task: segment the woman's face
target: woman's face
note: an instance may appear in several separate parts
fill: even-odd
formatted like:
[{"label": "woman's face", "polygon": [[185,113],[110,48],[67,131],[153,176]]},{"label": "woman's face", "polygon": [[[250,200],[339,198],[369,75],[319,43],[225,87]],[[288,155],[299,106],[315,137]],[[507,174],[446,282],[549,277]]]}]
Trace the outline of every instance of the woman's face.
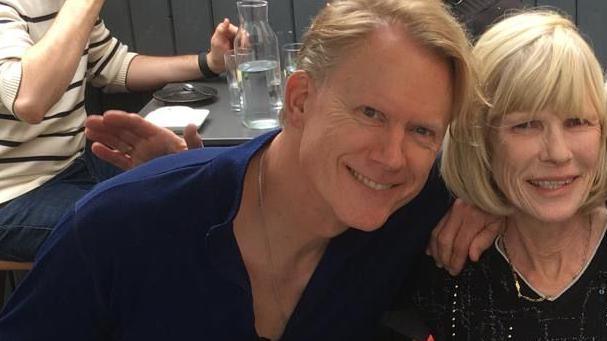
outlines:
[{"label": "woman's face", "polygon": [[515,214],[523,214],[545,222],[558,222],[574,216],[586,199],[597,169],[601,142],[601,129],[597,114],[591,110],[579,115],[558,115],[548,110],[535,114],[516,112],[505,115],[497,124],[496,131],[492,136],[496,139],[492,146],[494,156],[492,162],[495,181],[515,210]]}]

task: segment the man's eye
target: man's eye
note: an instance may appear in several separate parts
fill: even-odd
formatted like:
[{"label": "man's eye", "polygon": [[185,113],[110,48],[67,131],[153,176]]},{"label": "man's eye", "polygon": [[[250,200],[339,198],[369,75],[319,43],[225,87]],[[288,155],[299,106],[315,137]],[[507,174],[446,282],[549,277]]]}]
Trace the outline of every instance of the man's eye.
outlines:
[{"label": "man's eye", "polygon": [[371,107],[363,107],[362,109],[362,113],[366,116],[370,118],[379,118],[380,116],[380,112],[377,110]]},{"label": "man's eye", "polygon": [[416,134],[423,136],[433,136],[434,134],[435,133],[431,130],[421,126],[416,126],[418,127],[414,127],[413,130]]}]

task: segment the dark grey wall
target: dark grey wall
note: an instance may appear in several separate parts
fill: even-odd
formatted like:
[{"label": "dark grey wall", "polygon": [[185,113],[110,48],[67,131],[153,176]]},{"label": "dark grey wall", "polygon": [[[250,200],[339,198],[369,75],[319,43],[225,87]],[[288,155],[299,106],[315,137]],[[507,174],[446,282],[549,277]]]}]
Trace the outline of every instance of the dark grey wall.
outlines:
[{"label": "dark grey wall", "polygon": [[607,66],[607,1],[603,0],[524,0],[528,5],[537,6],[545,6],[556,7],[564,11],[569,15],[571,19],[575,21],[583,34],[593,47],[603,67]]},{"label": "dark grey wall", "polygon": [[[158,55],[168,55],[190,53],[208,49],[210,39],[215,26],[225,18],[229,18],[234,24],[238,24],[236,5],[236,0],[106,0],[102,15],[108,27],[112,30],[113,34],[131,47],[131,49],[140,53]],[[269,0],[269,17],[271,26],[277,34],[281,44],[291,42],[298,41],[308,25],[310,19],[324,4],[326,0]]]},{"label": "dark grey wall", "polygon": [[[216,24],[227,17],[237,24],[236,0],[106,0],[102,16],[114,34],[130,46],[132,50],[145,54],[164,55],[191,53],[208,48],[210,37]],[[571,16],[594,47],[603,65],[607,65],[607,40],[605,36],[607,29],[607,0],[522,0],[527,4],[533,6],[551,6],[560,8]],[[310,19],[324,4],[326,0],[269,0],[269,11],[270,23],[282,43],[300,40],[302,34],[309,24]]]}]

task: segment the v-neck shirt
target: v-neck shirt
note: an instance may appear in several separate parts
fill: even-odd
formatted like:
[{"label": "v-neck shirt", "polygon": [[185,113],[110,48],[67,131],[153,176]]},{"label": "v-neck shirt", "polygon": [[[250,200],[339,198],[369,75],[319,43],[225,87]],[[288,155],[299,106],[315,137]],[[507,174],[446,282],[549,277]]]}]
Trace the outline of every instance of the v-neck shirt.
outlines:
[{"label": "v-neck shirt", "polygon": [[[485,252],[477,263],[469,263],[458,276],[452,277],[446,271],[436,268],[433,262],[427,258],[420,267],[418,284],[412,301],[437,340],[540,340],[544,341],[569,340],[607,340],[607,245],[603,237],[581,275],[553,301],[531,302],[518,298],[510,266],[506,259],[495,244]],[[519,280],[523,294],[534,298],[535,294],[525,281]]]},{"label": "v-neck shirt", "polygon": [[[0,317],[0,339],[61,341],[102,340],[257,340],[250,282],[233,231],[233,221],[240,204],[244,176],[248,164],[257,151],[272,140],[278,132],[271,132],[240,146],[232,148],[204,148],[162,158],[103,183],[81,200],[59,225],[42,248],[34,268],[11,299]],[[381,313],[392,303],[395,294],[409,275],[409,269],[423,251],[430,232],[452,202],[435,168],[422,192],[410,203],[396,212],[382,228],[372,232],[350,229],[331,240],[285,327],[282,340],[373,340]]]}]

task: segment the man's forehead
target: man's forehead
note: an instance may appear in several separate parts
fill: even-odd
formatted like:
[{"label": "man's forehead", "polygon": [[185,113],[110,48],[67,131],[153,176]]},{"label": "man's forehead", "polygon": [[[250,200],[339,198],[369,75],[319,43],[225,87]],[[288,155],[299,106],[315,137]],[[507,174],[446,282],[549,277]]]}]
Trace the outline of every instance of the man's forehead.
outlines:
[{"label": "man's forehead", "polygon": [[[374,36],[369,36],[365,44],[352,53],[347,54],[327,77],[325,85],[349,100],[358,103],[372,106],[387,113],[404,113],[411,111],[421,114],[427,113],[434,118],[432,123],[439,131],[449,121],[451,109],[452,85],[451,69],[446,59],[430,49],[424,47],[408,38],[403,31],[377,30]],[[436,115],[437,111],[443,114]]]}]

